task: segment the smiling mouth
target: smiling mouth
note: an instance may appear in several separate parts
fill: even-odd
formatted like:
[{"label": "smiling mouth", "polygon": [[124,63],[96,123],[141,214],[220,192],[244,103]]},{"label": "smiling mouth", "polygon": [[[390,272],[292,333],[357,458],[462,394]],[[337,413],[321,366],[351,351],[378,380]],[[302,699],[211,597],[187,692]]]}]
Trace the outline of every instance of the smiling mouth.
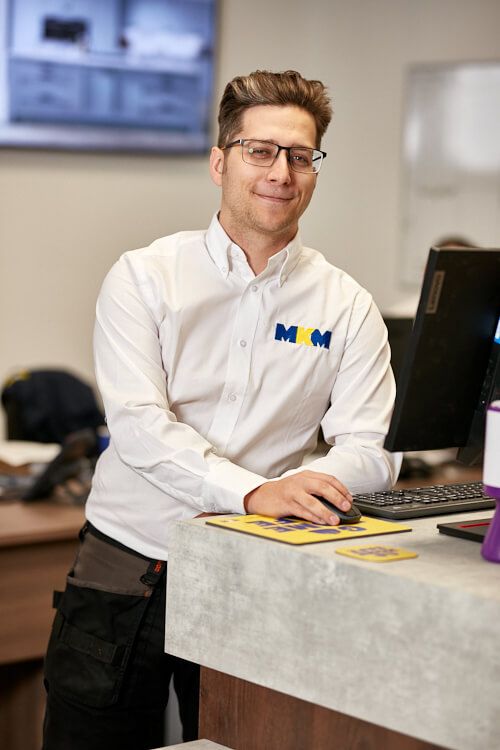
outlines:
[{"label": "smiling mouth", "polygon": [[256,196],[262,199],[276,203],[285,203],[292,200],[294,196],[290,197],[286,197],[280,196],[270,195],[255,193]]}]

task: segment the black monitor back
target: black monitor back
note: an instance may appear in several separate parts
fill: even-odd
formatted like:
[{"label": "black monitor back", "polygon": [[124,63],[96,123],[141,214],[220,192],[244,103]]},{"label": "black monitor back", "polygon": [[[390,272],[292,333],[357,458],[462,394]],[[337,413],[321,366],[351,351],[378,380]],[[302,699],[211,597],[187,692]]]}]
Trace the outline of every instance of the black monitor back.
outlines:
[{"label": "black monitor back", "polygon": [[463,446],[467,444],[472,421],[477,408],[491,355],[495,332],[500,310],[500,249],[431,248],[426,268],[420,300],[405,359],[399,376],[395,408],[384,447],[392,451],[427,450]]}]

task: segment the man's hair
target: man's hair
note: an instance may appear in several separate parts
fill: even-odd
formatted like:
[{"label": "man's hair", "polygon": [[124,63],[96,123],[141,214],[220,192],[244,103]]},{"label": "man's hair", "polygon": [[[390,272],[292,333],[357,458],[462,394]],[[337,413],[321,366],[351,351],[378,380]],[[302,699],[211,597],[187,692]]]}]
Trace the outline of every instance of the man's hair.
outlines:
[{"label": "man's hair", "polygon": [[441,248],[454,248],[452,247],[465,248],[463,249],[477,247],[476,243],[472,242],[467,238],[463,236],[459,235],[446,235],[440,239],[435,243],[433,243],[434,247]]},{"label": "man's hair", "polygon": [[322,82],[303,78],[298,72],[291,70],[278,73],[257,70],[246,76],[237,76],[227,84],[220,103],[218,120],[219,126],[218,147],[224,147],[240,129],[244,110],[259,105],[283,106],[294,105],[307,111],[313,116],[316,127],[316,147],[320,147],[322,138],[332,117],[332,109],[330,99]]}]

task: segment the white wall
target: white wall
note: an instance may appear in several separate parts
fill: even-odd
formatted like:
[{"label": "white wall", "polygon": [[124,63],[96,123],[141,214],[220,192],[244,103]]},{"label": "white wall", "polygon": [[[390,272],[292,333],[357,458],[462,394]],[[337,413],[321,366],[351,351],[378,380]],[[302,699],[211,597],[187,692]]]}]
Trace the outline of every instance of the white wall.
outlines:
[{"label": "white wall", "polygon": [[[405,294],[398,282],[400,147],[404,67],[412,62],[500,58],[500,0],[310,0],[255,0],[250,4],[234,0],[220,0],[220,46],[215,93],[219,96],[226,81],[234,75],[258,68],[299,69],[305,76],[323,79],[332,90],[335,118],[323,144],[329,154],[313,202],[302,223],[303,241],[322,250],[331,261],[347,270],[372,291],[382,309],[399,300]],[[123,251],[150,243],[155,237],[183,229],[204,228],[217,207],[218,193],[209,180],[206,159],[10,151],[0,150],[0,380],[18,366],[63,365],[92,378],[91,339],[95,298],[105,272]]]}]

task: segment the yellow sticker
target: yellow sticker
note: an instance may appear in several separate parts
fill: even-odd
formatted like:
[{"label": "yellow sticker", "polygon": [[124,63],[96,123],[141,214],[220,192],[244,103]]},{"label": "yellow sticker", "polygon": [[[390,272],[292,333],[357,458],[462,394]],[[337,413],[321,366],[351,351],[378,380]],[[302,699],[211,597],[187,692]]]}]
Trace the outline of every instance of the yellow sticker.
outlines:
[{"label": "yellow sticker", "polygon": [[412,551],[401,548],[384,545],[374,545],[366,546],[361,546],[340,548],[336,550],[337,553],[343,555],[357,559],[373,562],[386,562],[419,557],[418,554]]}]

